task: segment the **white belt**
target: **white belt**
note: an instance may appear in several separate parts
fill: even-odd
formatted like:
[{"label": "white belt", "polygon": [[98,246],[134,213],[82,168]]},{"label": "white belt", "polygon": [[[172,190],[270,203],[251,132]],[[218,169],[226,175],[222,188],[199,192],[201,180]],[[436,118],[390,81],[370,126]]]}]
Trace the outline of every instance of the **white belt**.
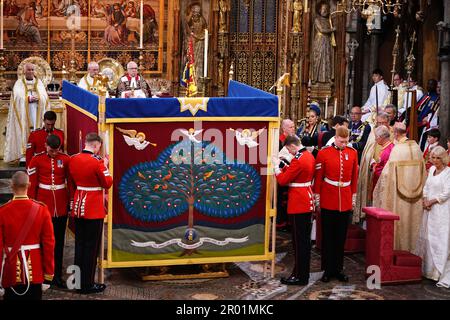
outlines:
[{"label": "white belt", "polygon": [[47,190],[56,190],[65,189],[66,187],[66,185],[65,184],[55,185],[50,185],[39,183],[39,188],[41,188]]},{"label": "white belt", "polygon": [[[40,244],[33,244],[31,245],[22,245],[19,250],[22,251],[30,250],[34,249],[38,249],[40,248]],[[11,251],[12,249],[12,247],[8,247],[8,250]]]},{"label": "white belt", "polygon": [[304,183],[289,183],[289,185],[287,186],[292,187],[308,187],[312,185],[311,181]]},{"label": "white belt", "polygon": [[351,181],[346,182],[334,181],[329,179],[325,177],[324,180],[326,182],[334,186],[341,187],[346,187],[350,185],[351,183]]},{"label": "white belt", "polygon": [[[22,264],[27,282],[27,286],[26,290],[22,293],[19,293],[14,290],[14,288],[10,288],[15,292],[16,295],[22,296],[26,294],[29,289],[30,285],[30,278],[29,271],[27,266],[26,261],[25,251],[29,250],[38,249],[40,248],[40,244],[34,244],[30,245],[22,245],[19,250],[21,254],[22,258],[23,264]],[[4,262],[3,260],[2,268],[0,276],[0,285],[2,280],[3,272]],[[8,247],[8,250],[11,251],[13,247]],[[4,254],[4,259],[6,256],[6,254]]]},{"label": "white belt", "polygon": [[101,187],[87,187],[77,186],[77,189],[81,191],[101,191],[104,189]]}]

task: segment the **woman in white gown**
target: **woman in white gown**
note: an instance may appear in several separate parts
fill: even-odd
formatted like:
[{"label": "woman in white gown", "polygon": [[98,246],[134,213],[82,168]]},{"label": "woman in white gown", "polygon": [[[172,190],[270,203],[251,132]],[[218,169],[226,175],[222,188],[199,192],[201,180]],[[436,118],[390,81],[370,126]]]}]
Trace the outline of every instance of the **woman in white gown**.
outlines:
[{"label": "woman in white gown", "polygon": [[450,167],[448,167],[448,154],[444,148],[438,146],[433,149],[430,156],[433,165],[430,169],[423,193],[423,203],[424,211],[417,244],[417,255],[421,256],[423,260],[422,268],[424,277],[437,281],[436,286],[450,288]]}]

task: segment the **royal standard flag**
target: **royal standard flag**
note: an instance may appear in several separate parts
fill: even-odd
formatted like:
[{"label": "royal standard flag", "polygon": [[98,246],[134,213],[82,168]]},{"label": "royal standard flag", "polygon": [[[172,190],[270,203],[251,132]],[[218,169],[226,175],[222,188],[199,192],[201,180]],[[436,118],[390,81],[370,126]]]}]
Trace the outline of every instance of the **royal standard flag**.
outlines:
[{"label": "royal standard flag", "polygon": [[197,88],[195,78],[195,64],[194,57],[193,42],[192,35],[189,40],[189,43],[187,53],[187,61],[180,80],[181,85],[187,88],[187,96],[189,97],[193,96],[198,93],[197,92]]}]

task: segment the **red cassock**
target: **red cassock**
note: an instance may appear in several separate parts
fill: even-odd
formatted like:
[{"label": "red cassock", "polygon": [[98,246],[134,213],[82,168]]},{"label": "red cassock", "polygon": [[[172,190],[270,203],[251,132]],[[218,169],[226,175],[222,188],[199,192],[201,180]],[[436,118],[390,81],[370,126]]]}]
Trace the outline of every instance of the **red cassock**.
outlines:
[{"label": "red cassock", "polygon": [[[27,284],[27,273],[29,282],[35,284],[43,283],[44,279],[50,281],[52,280],[54,272],[54,251],[55,241],[53,231],[53,227],[50,214],[46,206],[39,202],[29,199],[25,196],[16,196],[10,201],[0,207],[0,249],[12,248],[22,229],[24,223],[29,217],[33,203],[37,203],[39,208],[36,218],[22,244],[21,248],[16,255],[15,259],[9,264],[5,262],[3,269],[2,286],[6,288],[21,284]],[[3,250],[0,250],[0,268],[3,263]]]},{"label": "red cassock", "polygon": [[46,151],[45,145],[47,137],[52,134],[58,136],[61,141],[61,150],[64,150],[64,131],[55,128],[51,131],[47,131],[44,127],[31,132],[28,141],[26,151],[26,162],[27,167],[33,157],[38,154]]},{"label": "red cassock", "polygon": [[40,201],[46,204],[52,217],[59,217],[66,216],[68,213],[69,193],[67,188],[66,181],[68,174],[70,157],[66,154],[61,152],[56,155],[55,158],[51,158],[48,154],[44,152],[33,157],[27,169],[31,184],[28,190],[28,196],[33,199]]},{"label": "red cassock", "polygon": [[69,164],[69,180],[74,191],[72,210],[72,215],[78,218],[91,219],[103,219],[106,214],[103,202],[104,198],[104,189],[109,189],[113,181],[108,169],[105,166],[102,158],[88,151],[84,150],[72,157]]},{"label": "red cassock", "polygon": [[284,167],[280,173],[275,176],[279,184],[283,186],[289,186],[288,195],[288,206],[287,210],[288,214],[307,213],[315,211],[314,204],[313,193],[311,187],[315,169],[315,160],[312,154],[304,148],[299,150],[292,160],[289,166]]},{"label": "red cassock", "polygon": [[319,151],[316,160],[316,169],[314,187],[314,193],[320,194],[320,206],[325,209],[344,212],[352,210],[352,196],[357,190],[358,168],[358,159],[356,150],[350,147],[345,147],[342,151],[333,144],[331,146],[325,147]]}]

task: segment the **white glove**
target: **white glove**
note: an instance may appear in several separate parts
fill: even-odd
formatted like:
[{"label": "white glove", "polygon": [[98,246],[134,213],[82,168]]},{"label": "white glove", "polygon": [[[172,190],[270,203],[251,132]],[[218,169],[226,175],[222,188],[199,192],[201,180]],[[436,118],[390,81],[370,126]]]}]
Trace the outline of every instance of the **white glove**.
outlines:
[{"label": "white glove", "polygon": [[272,156],[273,167],[276,168],[278,168],[280,163],[280,159],[278,157]]},{"label": "white glove", "polygon": [[315,199],[315,205],[318,209],[320,206],[320,194],[316,194],[314,195]]},{"label": "white glove", "polygon": [[42,285],[42,292],[44,292],[50,288],[50,284],[48,284],[42,283],[41,287]]}]

